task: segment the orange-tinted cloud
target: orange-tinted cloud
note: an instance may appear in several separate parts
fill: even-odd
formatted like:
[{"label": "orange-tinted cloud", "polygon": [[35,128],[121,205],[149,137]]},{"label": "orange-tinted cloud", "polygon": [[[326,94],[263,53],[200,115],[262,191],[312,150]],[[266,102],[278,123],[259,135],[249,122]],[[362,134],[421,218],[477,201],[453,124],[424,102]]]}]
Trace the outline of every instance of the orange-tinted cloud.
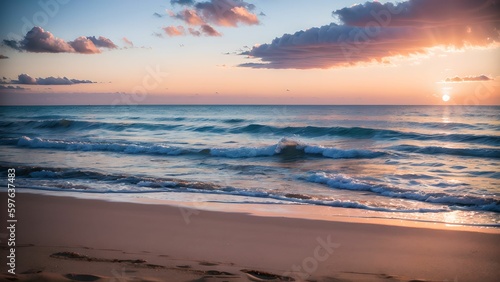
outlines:
[{"label": "orange-tinted cloud", "polygon": [[72,53],[93,54],[101,52],[98,47],[103,47],[112,49],[118,47],[110,40],[101,36],[97,39],[95,36],[87,37],[83,36],[79,37],[73,41],[67,42],[62,39],[56,37],[51,33],[37,26],[35,26],[27,33],[23,40],[19,41],[11,40],[3,40],[4,44],[16,50],[21,51],[40,53]]},{"label": "orange-tinted cloud", "polygon": [[[184,21],[187,25],[194,26],[200,26],[200,29],[189,28],[189,34],[196,36],[203,34],[207,36],[222,36],[213,26],[236,27],[241,24],[248,25],[254,25],[259,24],[258,16],[251,12],[255,7],[254,5],[241,0],[211,0],[205,2],[185,1],[171,1],[172,4],[177,4],[191,7],[176,13],[169,11],[169,15],[174,18]],[[188,33],[177,34],[179,35],[183,35]]]},{"label": "orange-tinted cloud", "polygon": [[164,27],[163,29],[167,35],[172,36],[178,36],[185,35],[185,30],[183,26],[167,26],[169,27]]},{"label": "orange-tinted cloud", "polygon": [[411,0],[397,4],[370,2],[334,11],[333,14],[342,24],[333,23],[320,27],[316,27],[290,34],[286,34],[273,40],[272,43],[259,45],[241,54],[260,59],[260,62],[243,64],[239,66],[258,68],[293,68],[297,69],[326,68],[356,64],[366,62],[382,62],[393,56],[405,56],[424,53],[430,48],[440,46],[458,48],[478,46],[490,46],[500,41],[500,21],[497,13],[500,9],[499,0]]},{"label": "orange-tinted cloud", "polygon": [[202,19],[201,18],[195,10],[191,9],[186,9],[182,11],[175,15],[175,17],[184,21],[189,25],[201,25],[205,24],[205,21]]},{"label": "orange-tinted cloud", "polygon": [[100,53],[100,51],[91,40],[84,36],[82,36],[69,43],[70,45],[74,50],[75,52],[80,53],[87,54],[91,54]]},{"label": "orange-tinted cloud", "polygon": [[206,22],[215,24],[221,26],[226,26],[235,27],[239,24],[253,25],[260,24],[257,16],[250,11],[254,6],[244,1],[222,0],[210,0],[212,1],[202,2],[195,4],[197,11],[202,15]]}]

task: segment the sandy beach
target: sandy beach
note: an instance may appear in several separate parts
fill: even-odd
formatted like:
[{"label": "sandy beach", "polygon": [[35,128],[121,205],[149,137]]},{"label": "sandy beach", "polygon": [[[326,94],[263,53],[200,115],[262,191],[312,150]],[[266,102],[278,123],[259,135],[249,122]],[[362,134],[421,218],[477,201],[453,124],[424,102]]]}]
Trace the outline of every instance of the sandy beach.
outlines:
[{"label": "sandy beach", "polygon": [[[6,244],[2,239],[2,279],[6,281],[377,281],[495,281],[500,275],[500,235],[496,230],[484,232],[459,231],[348,222],[313,220],[278,217],[264,217],[238,213],[192,210],[170,206],[111,202],[63,197],[18,193],[17,197],[16,254],[16,278],[6,274]],[[1,193],[1,202],[6,201],[6,194]],[[3,212],[2,223],[7,222]]]}]

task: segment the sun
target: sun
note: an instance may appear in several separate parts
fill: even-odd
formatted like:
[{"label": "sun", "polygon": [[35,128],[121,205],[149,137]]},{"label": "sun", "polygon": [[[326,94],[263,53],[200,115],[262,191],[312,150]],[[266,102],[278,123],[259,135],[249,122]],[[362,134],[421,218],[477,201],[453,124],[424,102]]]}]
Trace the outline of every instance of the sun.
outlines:
[{"label": "sun", "polygon": [[444,87],[441,89],[442,97],[442,101],[444,102],[448,102],[451,98],[450,93],[452,89],[451,87]]}]

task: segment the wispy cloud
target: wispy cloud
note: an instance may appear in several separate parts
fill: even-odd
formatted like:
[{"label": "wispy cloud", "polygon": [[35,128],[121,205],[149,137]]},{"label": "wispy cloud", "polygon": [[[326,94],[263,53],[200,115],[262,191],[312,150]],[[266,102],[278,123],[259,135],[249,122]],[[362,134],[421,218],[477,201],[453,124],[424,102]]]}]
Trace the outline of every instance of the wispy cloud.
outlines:
[{"label": "wispy cloud", "polygon": [[261,68],[293,68],[297,69],[328,68],[368,62],[382,62],[393,56],[405,56],[426,53],[429,48],[442,46],[459,49],[467,47],[490,46],[500,41],[498,13],[500,9],[499,1],[485,0],[411,0],[397,4],[389,3],[369,2],[333,11],[333,15],[338,21],[324,26],[311,28],[307,30],[281,36],[266,44],[257,45],[250,50],[241,54],[260,61],[239,65],[244,67]]},{"label": "wispy cloud", "polygon": [[445,82],[466,82],[485,81],[489,81],[494,79],[484,75],[479,75],[477,76],[468,76],[462,77],[456,76],[451,78],[447,78],[446,77]]},{"label": "wispy cloud", "polygon": [[22,51],[38,53],[70,53],[93,54],[100,53],[100,48],[114,49],[118,47],[109,39],[101,36],[97,38],[94,36],[87,37],[83,36],[77,38],[73,41],[66,42],[65,40],[56,37],[51,33],[35,25],[25,36],[21,41],[3,39],[4,45],[17,50]]},{"label": "wispy cloud", "polygon": [[[179,0],[172,0],[171,3],[177,5],[186,6],[188,7],[176,13],[169,10],[170,17],[183,21],[186,25],[190,26],[188,29],[189,33],[183,32],[184,33],[168,32],[165,30],[169,36],[177,36],[190,34],[194,36],[199,36],[203,34],[207,36],[222,36],[213,26],[230,27],[236,27],[240,25],[254,25],[259,24],[259,20],[256,14],[251,11],[255,9],[255,5],[246,2],[241,0],[213,0],[202,2]],[[177,26],[176,30],[180,30]]]},{"label": "wispy cloud", "polygon": [[133,42],[126,37],[124,37],[122,38],[123,42],[128,46],[126,47],[132,47],[130,48],[134,47],[134,46]]},{"label": "wispy cloud", "polygon": [[194,5],[195,1],[193,0],[172,0],[170,1],[172,5],[178,4],[179,5],[185,5],[189,6]]}]

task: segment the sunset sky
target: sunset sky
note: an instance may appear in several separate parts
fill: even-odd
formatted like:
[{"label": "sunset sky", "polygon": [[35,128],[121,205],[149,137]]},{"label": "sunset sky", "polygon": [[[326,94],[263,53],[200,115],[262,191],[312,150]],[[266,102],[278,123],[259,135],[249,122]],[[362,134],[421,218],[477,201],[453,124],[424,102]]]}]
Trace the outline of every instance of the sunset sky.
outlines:
[{"label": "sunset sky", "polygon": [[131,1],[115,0],[99,1],[53,0],[19,1],[0,1],[0,104],[305,104],[500,104],[500,17],[500,0],[424,0],[361,2],[346,0],[264,0],[252,1],[230,0],[173,0]]}]

